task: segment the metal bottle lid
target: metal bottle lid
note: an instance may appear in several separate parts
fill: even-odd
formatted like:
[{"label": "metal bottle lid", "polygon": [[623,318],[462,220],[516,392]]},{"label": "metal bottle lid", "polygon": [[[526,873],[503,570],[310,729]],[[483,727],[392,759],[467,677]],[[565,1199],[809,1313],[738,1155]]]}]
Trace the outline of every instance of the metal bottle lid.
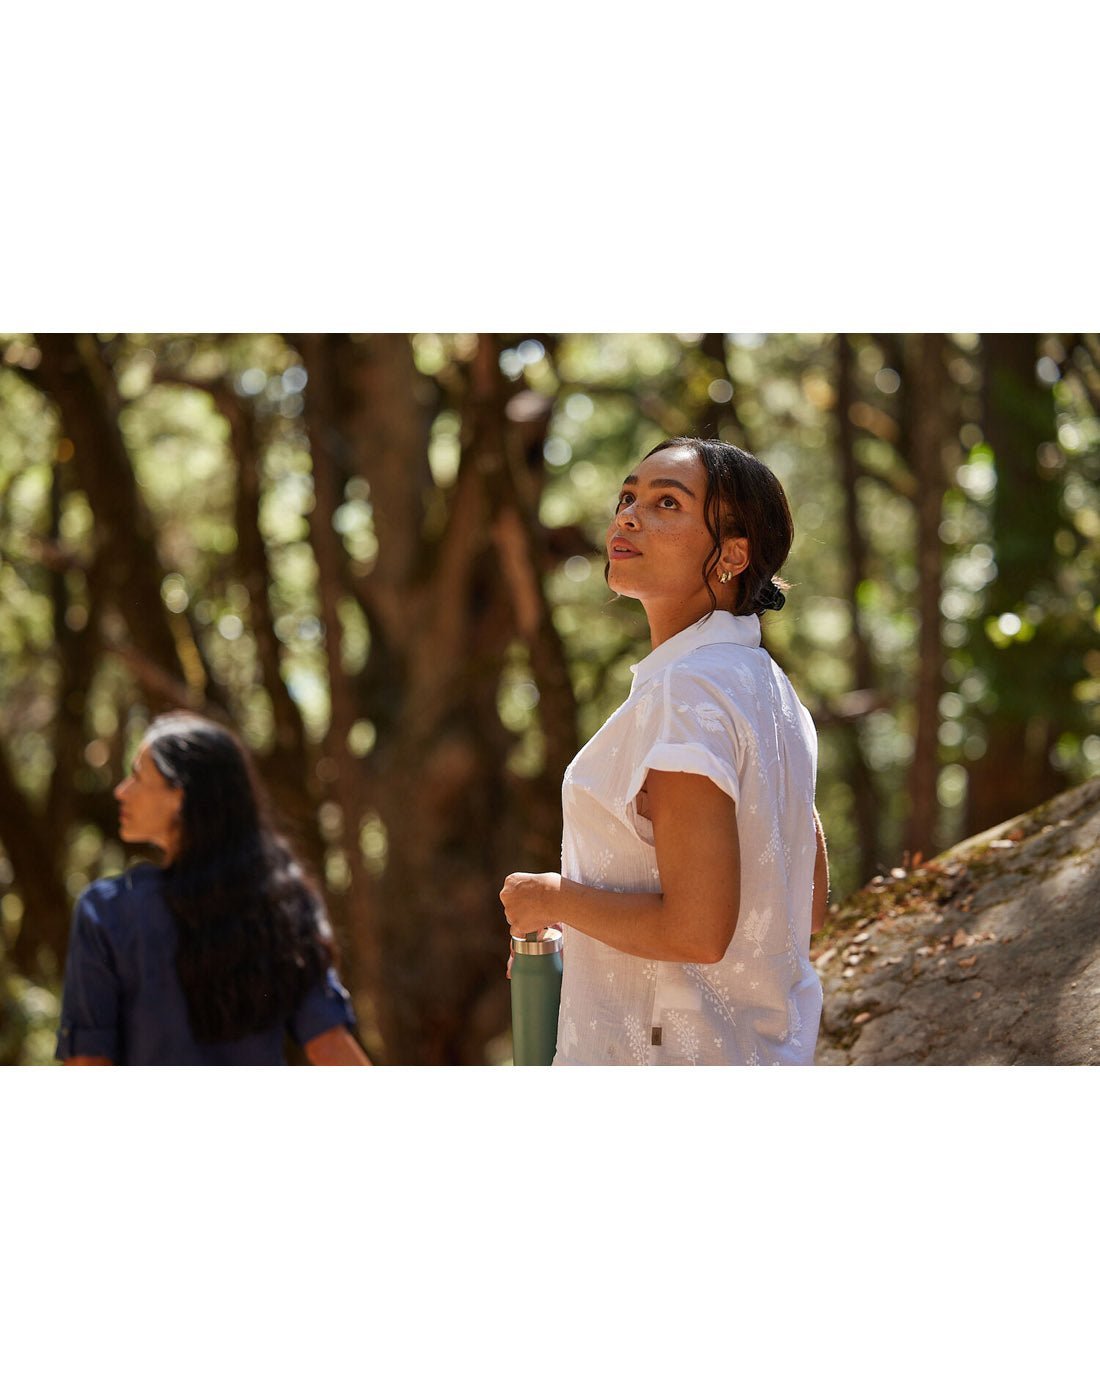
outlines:
[{"label": "metal bottle lid", "polygon": [[529,934],[511,934],[511,950],[514,955],[543,955],[560,953],[563,940],[561,930],[548,929],[543,931]]}]

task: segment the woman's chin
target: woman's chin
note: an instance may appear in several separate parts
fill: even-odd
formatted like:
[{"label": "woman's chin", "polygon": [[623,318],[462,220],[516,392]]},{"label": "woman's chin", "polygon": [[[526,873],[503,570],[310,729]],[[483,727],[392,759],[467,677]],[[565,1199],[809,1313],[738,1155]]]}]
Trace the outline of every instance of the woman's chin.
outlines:
[{"label": "woman's chin", "polygon": [[622,576],[622,571],[613,567],[609,572],[607,580],[608,586],[614,593],[622,597],[637,598],[637,588],[627,579]]}]

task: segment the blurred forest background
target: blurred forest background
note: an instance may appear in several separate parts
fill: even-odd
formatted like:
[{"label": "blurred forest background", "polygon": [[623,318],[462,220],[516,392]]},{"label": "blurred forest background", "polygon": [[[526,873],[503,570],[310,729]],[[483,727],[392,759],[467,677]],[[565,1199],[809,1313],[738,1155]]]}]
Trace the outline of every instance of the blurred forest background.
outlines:
[{"label": "blurred forest background", "polygon": [[644,614],[605,587],[601,539],[623,474],[663,436],[717,435],[755,451],[784,481],[796,523],[787,608],[765,618],[765,640],[814,715],[822,741],[818,793],[839,901],[879,871],[913,863],[1100,771],[1097,561],[1100,550],[1100,336],[1085,334],[910,335],[532,334],[0,335],[0,1064],[51,1060],[71,903],[89,880],[124,869],[112,793],[151,714],[182,705],[230,723],[247,738],[289,833],[324,885],[368,1051],[382,1063],[494,1063],[510,1058],[506,930],[496,893],[509,870],[558,868],[561,774],[571,756],[629,690],[629,665],[648,650]]}]

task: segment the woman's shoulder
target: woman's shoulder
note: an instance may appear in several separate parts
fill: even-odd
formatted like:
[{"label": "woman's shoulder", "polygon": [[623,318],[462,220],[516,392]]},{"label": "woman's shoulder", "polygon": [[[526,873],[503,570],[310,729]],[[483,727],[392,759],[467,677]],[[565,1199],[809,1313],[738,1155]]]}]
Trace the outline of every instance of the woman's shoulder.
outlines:
[{"label": "woman's shoulder", "polygon": [[148,862],[141,862],[114,876],[102,877],[89,884],[80,895],[77,902],[78,909],[89,910],[102,914],[124,901],[160,898],[164,874],[160,868]]},{"label": "woman's shoulder", "polygon": [[754,693],[759,683],[759,664],[752,653],[742,646],[721,644],[704,647],[680,659],[667,669],[667,689],[671,700],[715,699],[721,704],[741,708],[747,696]]}]

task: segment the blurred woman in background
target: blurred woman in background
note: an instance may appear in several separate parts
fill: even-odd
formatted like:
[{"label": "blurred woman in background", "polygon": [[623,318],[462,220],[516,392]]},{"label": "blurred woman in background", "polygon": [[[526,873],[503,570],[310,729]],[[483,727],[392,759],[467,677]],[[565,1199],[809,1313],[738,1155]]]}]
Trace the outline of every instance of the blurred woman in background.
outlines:
[{"label": "blurred woman in background", "polygon": [[119,876],[96,881],[82,894],[74,913],[65,973],[57,1056],[67,1064],[139,1064],[240,1065],[285,1063],[285,1034],[300,1044],[313,1064],[369,1064],[357,1039],[351,1002],[333,967],[332,938],[322,898],[268,818],[266,799],[240,742],[226,729],[199,716],[177,711],[154,720],[139,748],[130,775],[116,787],[123,841],[156,845],[164,854],[164,865],[140,864]]},{"label": "blurred woman in background", "polygon": [[607,536],[608,582],[615,593],[640,600],[647,616],[653,650],[636,666],[630,696],[575,758],[564,779],[562,872],[511,874],[500,892],[508,922],[518,934],[558,925],[563,929],[563,977],[555,1064],[802,1064],[812,1062],[821,1008],[821,985],[808,956],[811,933],[824,919],[828,879],[824,839],[814,805],[817,745],[813,722],[782,671],[762,647],[760,615],[785,603],[778,573],[790,549],[794,528],[784,491],[773,473],[753,456],[722,442],[679,437],[659,444],[625,479]]}]

